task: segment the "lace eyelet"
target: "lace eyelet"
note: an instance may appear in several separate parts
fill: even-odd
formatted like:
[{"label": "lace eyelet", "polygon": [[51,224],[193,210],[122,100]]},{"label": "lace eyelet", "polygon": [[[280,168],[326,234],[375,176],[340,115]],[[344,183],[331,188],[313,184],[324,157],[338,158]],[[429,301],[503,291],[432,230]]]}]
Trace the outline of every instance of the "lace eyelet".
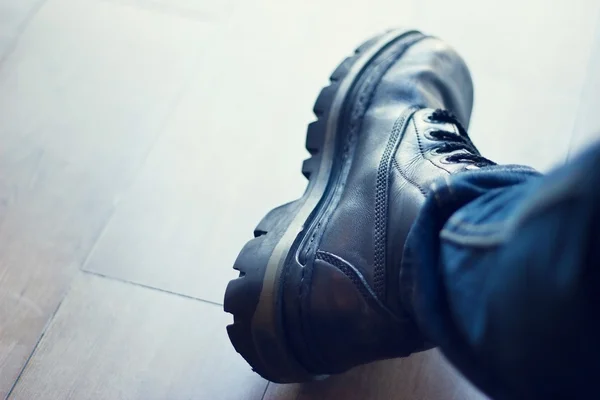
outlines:
[{"label": "lace eyelet", "polygon": [[444,164],[454,164],[454,162],[450,160],[449,159],[450,156],[444,156],[439,159],[440,162]]},{"label": "lace eyelet", "polygon": [[424,130],[423,136],[427,139],[431,141],[440,141],[440,140],[436,138],[431,134],[434,132],[438,130],[438,129],[431,128]]}]

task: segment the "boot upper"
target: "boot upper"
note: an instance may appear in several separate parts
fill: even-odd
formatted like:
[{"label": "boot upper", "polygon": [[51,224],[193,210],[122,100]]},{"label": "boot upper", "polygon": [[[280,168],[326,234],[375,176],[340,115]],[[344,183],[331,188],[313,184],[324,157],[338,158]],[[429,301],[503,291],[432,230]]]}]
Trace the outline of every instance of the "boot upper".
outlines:
[{"label": "boot upper", "polygon": [[362,102],[363,112],[358,119],[357,136],[348,139],[353,143],[343,149],[349,153],[339,156],[351,158],[343,186],[337,189],[336,207],[321,221],[313,239],[316,250],[309,281],[304,282],[308,298],[303,307],[304,323],[311,328],[314,353],[318,359],[313,367],[323,373],[339,372],[359,363],[407,354],[427,346],[399,300],[399,270],[406,238],[433,182],[454,173],[479,166],[482,159],[468,137],[464,128],[468,124],[473,102],[473,89],[470,75],[465,64],[455,51],[436,38],[423,37],[402,52],[392,45],[382,53],[368,72],[378,81],[370,98],[363,98],[359,92],[353,101]]}]

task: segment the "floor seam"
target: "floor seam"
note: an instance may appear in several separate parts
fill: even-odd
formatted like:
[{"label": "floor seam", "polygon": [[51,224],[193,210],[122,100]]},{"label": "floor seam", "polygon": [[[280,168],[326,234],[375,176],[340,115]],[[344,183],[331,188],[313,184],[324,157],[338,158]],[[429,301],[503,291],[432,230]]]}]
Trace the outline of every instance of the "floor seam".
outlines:
[{"label": "floor seam", "polygon": [[41,333],[36,342],[34,346],[14,381],[6,395],[4,399],[5,400],[9,399],[29,364],[46,333],[50,327],[55,317],[63,303],[65,299],[70,291],[70,285],[64,295],[51,315],[43,328]]},{"label": "floor seam", "polygon": [[264,400],[265,397],[269,387],[271,383],[271,382],[266,381],[268,382],[265,383],[267,383],[263,392],[262,397],[261,395],[261,400]]},{"label": "floor seam", "polygon": [[168,290],[132,281],[108,275],[102,274],[97,272],[86,270],[81,270],[82,273],[91,275],[110,280],[115,281],[122,283],[140,287],[176,296],[191,300],[197,301],[221,307],[223,307],[223,304],[209,300],[204,299]]}]

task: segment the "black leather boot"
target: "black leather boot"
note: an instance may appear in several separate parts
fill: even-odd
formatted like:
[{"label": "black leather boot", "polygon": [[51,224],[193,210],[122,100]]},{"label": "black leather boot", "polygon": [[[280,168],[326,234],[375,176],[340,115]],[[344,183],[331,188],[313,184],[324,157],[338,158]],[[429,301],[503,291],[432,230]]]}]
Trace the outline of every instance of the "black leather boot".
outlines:
[{"label": "black leather boot", "polygon": [[312,157],[305,161],[302,170],[310,182],[302,198],[273,210],[260,222],[254,232],[255,238],[246,244],[233,267],[240,271],[240,277],[230,282],[226,290],[224,308],[234,315],[234,323],[227,328],[235,348],[261,376],[275,382],[293,382],[309,380],[317,376],[341,372],[358,365],[381,359],[405,356],[428,347],[399,295],[399,272],[405,240],[433,180],[454,173],[488,164],[472,144],[463,126],[468,124],[473,100],[470,74],[462,59],[443,42],[414,31],[391,31],[365,43],[340,65],[331,76],[331,85],[323,89],[313,108],[318,120],[308,126],[306,146]]}]

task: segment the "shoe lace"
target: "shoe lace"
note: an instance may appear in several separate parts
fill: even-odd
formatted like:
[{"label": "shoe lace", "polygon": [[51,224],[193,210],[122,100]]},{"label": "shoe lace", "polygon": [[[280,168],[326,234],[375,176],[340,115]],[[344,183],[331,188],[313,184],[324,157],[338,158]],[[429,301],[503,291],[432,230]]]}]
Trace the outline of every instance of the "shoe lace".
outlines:
[{"label": "shoe lace", "polygon": [[471,140],[466,130],[455,115],[447,110],[438,109],[433,112],[429,119],[433,122],[450,123],[455,125],[458,129],[460,135],[442,130],[434,130],[430,132],[431,136],[443,142],[436,148],[436,152],[440,154],[449,153],[459,150],[466,150],[467,153],[461,152],[447,157],[446,160],[450,162],[465,163],[469,163],[480,167],[493,165],[497,164],[482,156]]}]

